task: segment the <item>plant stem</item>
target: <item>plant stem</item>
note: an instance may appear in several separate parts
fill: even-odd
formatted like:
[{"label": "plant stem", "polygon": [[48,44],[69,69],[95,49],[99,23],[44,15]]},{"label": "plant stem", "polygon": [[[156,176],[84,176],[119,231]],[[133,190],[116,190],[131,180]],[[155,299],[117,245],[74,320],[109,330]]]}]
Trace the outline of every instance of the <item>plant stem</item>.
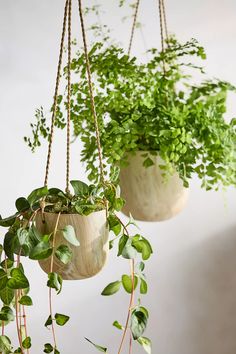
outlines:
[{"label": "plant stem", "polygon": [[[15,302],[16,320],[16,324],[18,337],[19,343],[21,350],[22,354],[24,354],[24,349],[22,343],[22,337],[20,325],[19,320],[19,302],[18,304],[19,296],[19,292],[17,289],[15,292]],[[21,251],[20,249],[19,255],[17,257],[17,267],[19,267],[20,261],[20,257]]]},{"label": "plant stem", "polygon": [[130,335],[129,348],[129,354],[132,354],[132,334],[130,330]]},{"label": "plant stem", "polygon": [[[132,283],[132,289],[130,297],[130,301],[129,304],[127,317],[125,327],[123,333],[123,334],[119,348],[118,353],[119,354],[120,354],[122,349],[125,337],[128,329],[130,317],[133,305],[134,299],[134,259],[131,259],[130,262],[131,271]],[[130,350],[132,350],[132,345],[130,346]],[[132,341],[130,342],[132,343]],[[131,354],[131,351],[130,352]]]},{"label": "plant stem", "polygon": [[[130,262],[130,269],[132,284],[132,289],[130,297],[130,301],[129,304],[127,317],[125,326],[123,334],[119,348],[118,353],[119,354],[120,354],[122,349],[126,334],[128,329],[130,317],[132,309],[134,302],[134,291],[135,293],[134,284],[135,279],[134,272],[134,259],[131,259]],[[129,236],[130,238],[129,232],[126,226],[117,215],[115,215],[118,220],[122,226],[128,237]],[[132,337],[130,337],[129,346],[129,354],[133,353],[132,352]]]},{"label": "plant stem", "polygon": [[[26,339],[28,337],[27,324],[27,319],[25,310],[25,306],[23,304],[22,309],[23,313],[23,317],[24,325]],[[27,354],[29,354],[29,349],[27,349]]]},{"label": "plant stem", "polygon": [[[52,297],[52,288],[49,288],[49,309],[52,322],[51,326],[52,330],[54,345],[54,349],[58,348],[57,347],[56,339],[56,335],[54,325],[53,314]],[[61,213],[59,213],[56,222],[55,227],[53,232],[52,245],[52,252],[50,266],[50,273],[54,272],[53,271],[54,250],[55,246],[55,242],[56,234],[58,227],[59,220]]]}]

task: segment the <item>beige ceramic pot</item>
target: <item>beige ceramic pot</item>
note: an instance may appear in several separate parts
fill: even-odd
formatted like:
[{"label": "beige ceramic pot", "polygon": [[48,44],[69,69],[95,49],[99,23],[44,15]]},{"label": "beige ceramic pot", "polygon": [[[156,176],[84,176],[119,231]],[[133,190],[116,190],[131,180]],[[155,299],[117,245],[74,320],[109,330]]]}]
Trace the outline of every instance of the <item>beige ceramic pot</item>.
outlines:
[{"label": "beige ceramic pot", "polygon": [[184,188],[183,183],[178,174],[179,173],[175,173],[166,180],[162,177],[162,171],[159,166],[159,165],[164,163],[159,156],[150,156],[154,163],[154,165],[147,168],[143,166],[144,157],[142,155],[147,152],[142,151],[138,151],[135,155],[131,154],[128,155],[129,166],[121,168],[120,175],[121,196],[127,201],[122,211],[129,217],[130,212],[135,219],[143,221],[161,221],[169,219],[176,215],[185,207],[188,197],[188,189]]},{"label": "beige ceramic pot", "polygon": [[[78,214],[61,214],[59,220],[58,229],[55,240],[55,249],[62,244],[67,245],[71,248],[73,254],[71,262],[65,265],[54,256],[53,271],[58,273],[66,280],[72,280],[89,278],[97,274],[104,266],[108,257],[109,245],[109,232],[107,227],[106,212],[105,210],[101,211],[95,212],[87,216],[83,216]],[[36,226],[39,231],[44,234],[48,234],[54,231],[58,215],[53,213],[44,213],[43,216],[40,212],[36,218]],[[81,245],[77,247],[72,245],[65,240],[61,231],[59,231],[68,225],[73,226],[78,240]],[[50,273],[50,267],[51,257],[45,260],[39,261],[41,267],[46,273]]]}]

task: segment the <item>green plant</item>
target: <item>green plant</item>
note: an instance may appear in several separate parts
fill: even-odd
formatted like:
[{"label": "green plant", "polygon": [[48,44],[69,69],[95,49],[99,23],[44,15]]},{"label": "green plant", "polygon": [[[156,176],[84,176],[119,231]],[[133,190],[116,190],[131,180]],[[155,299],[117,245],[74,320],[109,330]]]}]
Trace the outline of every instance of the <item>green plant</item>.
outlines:
[{"label": "green plant", "polygon": [[[0,313],[0,319],[2,326],[2,334],[0,338],[0,352],[6,354],[13,353],[29,353],[32,344],[27,326],[26,307],[34,305],[30,293],[30,282],[23,266],[22,259],[26,257],[33,261],[38,261],[51,257],[51,268],[48,274],[47,286],[49,293],[49,304],[50,312],[44,326],[52,329],[53,343],[45,343],[43,353],[60,353],[57,343],[55,325],[64,326],[69,320],[69,315],[53,312],[52,305],[52,290],[59,294],[62,290],[63,280],[60,274],[54,272],[52,266],[54,257],[58,258],[63,264],[68,264],[72,258],[72,249],[67,245],[61,245],[56,248],[55,241],[60,215],[64,213],[77,213],[81,215],[88,215],[93,212],[107,208],[109,229],[116,237],[110,241],[110,247],[113,247],[114,243],[118,241],[118,255],[130,260],[131,266],[131,276],[124,274],[120,280],[108,285],[103,291],[101,295],[111,295],[118,291],[122,283],[125,290],[131,296],[126,323],[124,327],[116,321],[113,325],[123,331],[120,351],[123,345],[123,341],[130,326],[133,338],[150,354],[151,344],[149,339],[142,336],[148,322],[148,311],[139,303],[134,306],[134,294],[138,281],[140,282],[140,293],[144,295],[147,291],[147,283],[143,271],[145,267],[144,263],[152,253],[151,245],[146,238],[139,234],[131,236],[127,228],[135,223],[132,217],[125,226],[115,213],[123,207],[123,201],[119,196],[117,189],[112,183],[106,182],[105,186],[88,185],[80,181],[71,181],[74,193],[64,193],[61,189],[44,187],[34,190],[27,198],[21,197],[17,199],[15,205],[17,210],[15,214],[4,219],[0,218],[0,226],[8,228],[1,246],[1,253],[2,257],[0,265],[0,298],[2,302],[2,307]],[[57,214],[57,221],[53,232],[48,235],[44,235],[37,229],[35,221],[37,214],[43,211]],[[16,324],[19,346],[15,350],[12,345],[12,341],[6,334],[6,324],[15,320]],[[80,246],[72,225],[67,225],[63,230],[63,236],[72,246]],[[143,260],[135,265],[135,259],[139,253]],[[106,352],[106,348],[95,345],[98,350]],[[133,341],[130,340],[130,347]]]},{"label": "green plant", "polygon": [[[217,189],[221,186],[235,185],[236,181],[236,130],[236,122],[234,118],[228,124],[224,118],[228,90],[235,91],[235,87],[224,81],[214,79],[210,80],[205,79],[199,84],[194,84],[194,72],[196,71],[204,77],[204,72],[203,68],[192,63],[191,58],[206,59],[204,49],[193,39],[183,44],[178,43],[176,39],[170,38],[166,49],[163,53],[153,49],[148,53],[151,58],[146,65],[138,62],[135,57],[128,57],[121,48],[114,46],[105,47],[102,43],[96,43],[90,51],[89,56],[91,64],[91,70],[95,79],[95,100],[101,133],[101,144],[103,148],[104,167],[110,167],[113,174],[113,168],[126,164],[125,158],[128,153],[140,150],[149,151],[154,155],[158,153],[164,161],[162,167],[164,173],[171,173],[175,168],[187,187],[194,173],[202,180],[202,187],[209,189]],[[88,92],[84,55],[80,51],[71,63],[71,69],[77,76],[77,81],[72,84],[71,92],[72,96],[71,117],[73,124],[75,137],[80,136],[84,146],[82,153],[82,161],[86,162],[89,180],[97,181],[98,177],[96,167],[97,151],[92,127],[93,123]],[[48,138],[49,134],[46,118],[40,109],[36,114],[36,122],[31,125],[34,138],[24,138],[33,151],[40,144],[41,137]],[[60,95],[56,124],[60,128],[64,128],[65,124],[64,107],[66,100]],[[152,156],[144,154],[144,166],[148,167],[153,164]],[[65,67],[64,75],[68,75]]]}]

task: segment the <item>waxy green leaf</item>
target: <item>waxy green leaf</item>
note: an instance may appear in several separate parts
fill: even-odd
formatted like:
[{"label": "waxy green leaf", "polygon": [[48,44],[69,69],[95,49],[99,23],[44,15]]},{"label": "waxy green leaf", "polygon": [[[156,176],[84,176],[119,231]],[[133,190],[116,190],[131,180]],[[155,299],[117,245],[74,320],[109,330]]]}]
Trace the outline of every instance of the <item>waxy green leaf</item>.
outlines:
[{"label": "waxy green leaf", "polygon": [[62,288],[62,283],[63,281],[61,275],[58,274],[54,272],[52,272],[48,274],[48,277],[47,286],[56,290],[58,295],[61,292]]},{"label": "waxy green leaf", "polygon": [[134,286],[134,290],[136,289],[138,282],[138,277],[136,276],[135,275],[133,280],[132,281],[132,277],[127,275],[122,275],[122,282],[123,288],[124,288],[126,292],[131,293]]},{"label": "waxy green leaf", "polygon": [[55,318],[57,325],[62,326],[63,326],[69,321],[70,317],[66,315],[57,313],[55,314]]},{"label": "waxy green leaf", "polygon": [[74,180],[70,181],[70,182],[74,190],[74,194],[77,196],[84,196],[88,194],[89,192],[89,186],[85,183],[81,181],[77,180]]},{"label": "waxy green leaf", "polygon": [[94,343],[90,340],[87,338],[85,338],[88,342],[92,344],[98,351],[102,352],[107,353],[107,348],[101,346]]},{"label": "waxy green leaf", "polygon": [[12,347],[11,342],[9,338],[10,337],[4,336],[6,335],[1,335],[0,338],[0,352],[5,353],[3,354],[7,354],[12,353]]},{"label": "waxy green leaf", "polygon": [[148,317],[149,317],[148,312],[145,308],[140,306],[140,307],[134,309],[131,314],[131,330],[134,340],[139,339],[137,338],[141,337],[145,330],[147,325]]},{"label": "waxy green leaf", "polygon": [[145,337],[139,337],[137,340],[138,342],[143,348],[146,352],[147,354],[151,354],[152,352],[152,347],[151,340],[149,338]]},{"label": "waxy green leaf", "polygon": [[44,353],[52,353],[54,349],[52,345],[50,343],[46,343],[44,346]]},{"label": "waxy green leaf", "polygon": [[23,348],[27,349],[31,348],[31,339],[29,336],[25,338],[22,343]]},{"label": "waxy green leaf", "polygon": [[70,248],[66,245],[61,245],[56,249],[55,253],[55,255],[63,264],[67,264],[71,261],[73,253],[72,252]]},{"label": "waxy green leaf", "polygon": [[109,296],[114,294],[118,292],[120,288],[121,284],[121,281],[117,281],[113,282],[107,285],[102,292],[101,295],[105,296]]},{"label": "waxy green leaf", "polygon": [[11,276],[7,283],[7,287],[11,289],[24,289],[29,287],[29,282],[28,280],[20,268],[13,268],[10,273]]},{"label": "waxy green leaf", "polygon": [[12,309],[8,306],[4,305],[6,306],[3,306],[0,312],[0,321],[5,321],[3,322],[7,321],[5,322],[13,321],[15,320],[15,316]]},{"label": "waxy green leaf", "polygon": [[75,231],[73,227],[74,226],[68,225],[67,226],[66,225],[62,231],[64,237],[68,242],[74,246],[78,247],[79,245],[80,247],[80,243],[76,236]]},{"label": "waxy green leaf", "polygon": [[53,250],[50,244],[47,240],[43,240],[37,244],[31,251],[29,255],[29,258],[35,260],[40,260],[49,258],[51,255]]},{"label": "waxy green leaf", "polygon": [[124,330],[124,328],[117,320],[113,322],[113,326],[119,329],[120,330]]},{"label": "waxy green leaf", "polygon": [[22,296],[18,302],[22,305],[27,306],[32,306],[33,304],[31,297],[27,295],[23,295],[25,296]]},{"label": "waxy green leaf", "polygon": [[27,199],[31,207],[37,202],[41,200],[42,198],[47,196],[48,192],[48,188],[46,187],[40,187],[42,188],[38,188],[31,192]]},{"label": "waxy green leaf", "polygon": [[15,203],[16,208],[19,212],[23,212],[30,209],[30,204],[26,198],[22,197],[21,197],[17,199]]}]

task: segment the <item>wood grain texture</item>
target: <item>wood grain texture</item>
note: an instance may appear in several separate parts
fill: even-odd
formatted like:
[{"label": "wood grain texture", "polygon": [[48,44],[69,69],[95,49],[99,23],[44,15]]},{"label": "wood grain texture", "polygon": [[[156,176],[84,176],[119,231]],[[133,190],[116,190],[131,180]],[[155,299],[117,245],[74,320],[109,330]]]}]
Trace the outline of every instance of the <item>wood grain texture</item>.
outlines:
[{"label": "wood grain texture", "polygon": [[154,162],[154,165],[147,168],[143,166],[144,159],[141,155],[146,152],[140,151],[134,155],[128,154],[128,160],[129,164],[127,167],[121,168],[120,177],[121,196],[127,201],[122,211],[127,217],[130,212],[135,219],[143,221],[163,221],[171,218],[178,214],[185,206],[188,198],[188,189],[183,187],[183,183],[178,174],[176,173],[166,181],[164,179],[159,164],[164,163],[159,156],[150,156]]},{"label": "wood grain texture", "polygon": [[[106,210],[95,212],[87,216],[82,216],[78,214],[61,214],[56,235],[55,244],[56,249],[60,244],[68,245],[72,250],[73,255],[70,264],[65,265],[54,256],[53,271],[57,272],[66,280],[72,280],[89,278],[101,271],[105,264],[108,256],[109,248],[109,232],[107,227],[106,214]],[[50,213],[44,213],[44,222],[41,213],[39,213],[36,218],[36,226],[42,234],[48,234],[53,232],[58,214]],[[72,225],[76,231],[76,236],[80,243],[80,247],[75,247],[65,240],[61,231],[66,225]],[[45,260],[39,261],[40,266],[46,273],[50,273],[50,265],[51,257]]]}]

